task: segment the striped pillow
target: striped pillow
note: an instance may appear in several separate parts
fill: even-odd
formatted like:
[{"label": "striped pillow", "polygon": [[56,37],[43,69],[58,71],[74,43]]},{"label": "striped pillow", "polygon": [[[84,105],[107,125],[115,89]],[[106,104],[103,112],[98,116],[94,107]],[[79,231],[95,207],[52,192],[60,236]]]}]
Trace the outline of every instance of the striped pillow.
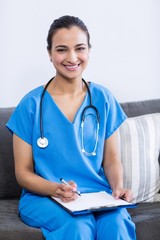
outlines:
[{"label": "striped pillow", "polygon": [[122,162],[124,170],[124,187],[132,190],[134,195],[133,201],[136,203],[143,202],[152,202],[156,200],[156,195],[160,188],[160,169],[158,159],[159,154],[160,150],[160,113],[156,113],[154,114],[149,114],[131,118],[128,118],[121,126],[118,130],[119,142],[119,148]]}]

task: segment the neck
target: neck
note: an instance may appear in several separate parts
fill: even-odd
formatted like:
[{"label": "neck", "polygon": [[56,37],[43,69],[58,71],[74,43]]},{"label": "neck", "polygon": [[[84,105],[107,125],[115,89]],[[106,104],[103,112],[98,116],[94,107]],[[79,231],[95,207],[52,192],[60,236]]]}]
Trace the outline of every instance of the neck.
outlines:
[{"label": "neck", "polygon": [[86,89],[81,78],[72,80],[68,79],[67,80],[59,77],[55,77],[50,86],[50,91],[53,91],[55,95],[56,94],[68,94],[75,95],[80,92],[82,91],[86,91]]}]

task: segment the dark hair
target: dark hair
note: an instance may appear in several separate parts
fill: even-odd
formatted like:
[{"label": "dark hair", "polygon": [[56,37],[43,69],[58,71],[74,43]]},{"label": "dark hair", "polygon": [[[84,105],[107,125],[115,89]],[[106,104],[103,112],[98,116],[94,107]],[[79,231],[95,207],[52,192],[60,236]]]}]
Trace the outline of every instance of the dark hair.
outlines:
[{"label": "dark hair", "polygon": [[66,15],[56,19],[55,19],[53,23],[52,23],[48,32],[47,41],[47,49],[50,50],[51,50],[52,46],[52,38],[56,31],[62,28],[66,28],[68,29],[74,26],[78,27],[86,33],[88,41],[88,45],[90,49],[91,48],[90,39],[90,35],[86,26],[83,22],[82,20],[81,20],[77,17]]}]

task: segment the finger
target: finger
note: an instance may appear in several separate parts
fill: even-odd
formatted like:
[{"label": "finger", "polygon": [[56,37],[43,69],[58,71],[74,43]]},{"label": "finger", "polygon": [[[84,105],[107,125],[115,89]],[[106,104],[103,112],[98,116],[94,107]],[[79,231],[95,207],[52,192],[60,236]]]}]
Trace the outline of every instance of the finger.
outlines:
[{"label": "finger", "polygon": [[77,194],[74,192],[72,187],[61,184],[61,186],[57,191],[58,197],[62,198],[71,199],[75,199]]},{"label": "finger", "polygon": [[59,184],[58,189],[57,187],[56,193],[58,197],[66,197],[66,194],[67,192],[72,193],[72,187],[69,187],[63,184]]},{"label": "finger", "polygon": [[71,187],[76,187],[77,189],[77,185],[74,181],[70,180],[72,181],[69,181],[69,185],[73,186]]},{"label": "finger", "polygon": [[75,194],[71,197],[60,197],[61,201],[66,202],[70,202],[76,200],[78,196]]},{"label": "finger", "polygon": [[127,191],[125,194],[125,200],[129,202],[131,202],[133,198],[133,193],[131,191]]},{"label": "finger", "polygon": [[76,191],[77,189],[77,184],[73,181],[69,181],[69,185],[71,186],[73,191]]},{"label": "finger", "polygon": [[119,189],[115,189],[117,190],[113,190],[112,194],[114,198],[119,199],[120,197],[121,196],[125,193],[121,191],[123,190]]},{"label": "finger", "polygon": [[73,192],[64,192],[66,193],[62,193],[64,194],[60,196],[60,199],[64,202],[69,202],[74,200],[78,198],[77,194]]},{"label": "finger", "polygon": [[128,202],[132,202],[131,201],[133,197],[132,191],[127,189],[123,189],[123,193],[122,191],[123,194],[120,195],[120,198]]},{"label": "finger", "polygon": [[[78,197],[77,194],[78,193],[75,193],[76,188],[72,186],[69,186],[65,184],[59,184],[59,185],[56,192],[57,196],[64,202],[68,202],[74,200]],[[71,184],[75,186],[77,185],[72,181]]]},{"label": "finger", "polygon": [[73,188],[72,186],[68,185],[62,183],[61,185],[60,183],[60,189],[64,192],[72,192]]}]

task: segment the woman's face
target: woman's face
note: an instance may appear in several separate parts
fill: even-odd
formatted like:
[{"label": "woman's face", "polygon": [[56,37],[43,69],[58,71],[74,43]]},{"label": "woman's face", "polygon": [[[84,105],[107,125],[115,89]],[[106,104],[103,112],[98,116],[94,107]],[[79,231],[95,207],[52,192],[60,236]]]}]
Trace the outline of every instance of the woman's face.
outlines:
[{"label": "woman's face", "polygon": [[56,70],[57,74],[58,75],[65,78],[70,79],[74,79],[79,77],[81,78],[82,77],[82,73],[86,66],[88,62],[89,54],[89,48],[86,34],[84,31],[77,27],[74,26],[69,29],[64,28],[60,29],[53,35],[52,40],[52,47],[49,53],[50,58]]}]

